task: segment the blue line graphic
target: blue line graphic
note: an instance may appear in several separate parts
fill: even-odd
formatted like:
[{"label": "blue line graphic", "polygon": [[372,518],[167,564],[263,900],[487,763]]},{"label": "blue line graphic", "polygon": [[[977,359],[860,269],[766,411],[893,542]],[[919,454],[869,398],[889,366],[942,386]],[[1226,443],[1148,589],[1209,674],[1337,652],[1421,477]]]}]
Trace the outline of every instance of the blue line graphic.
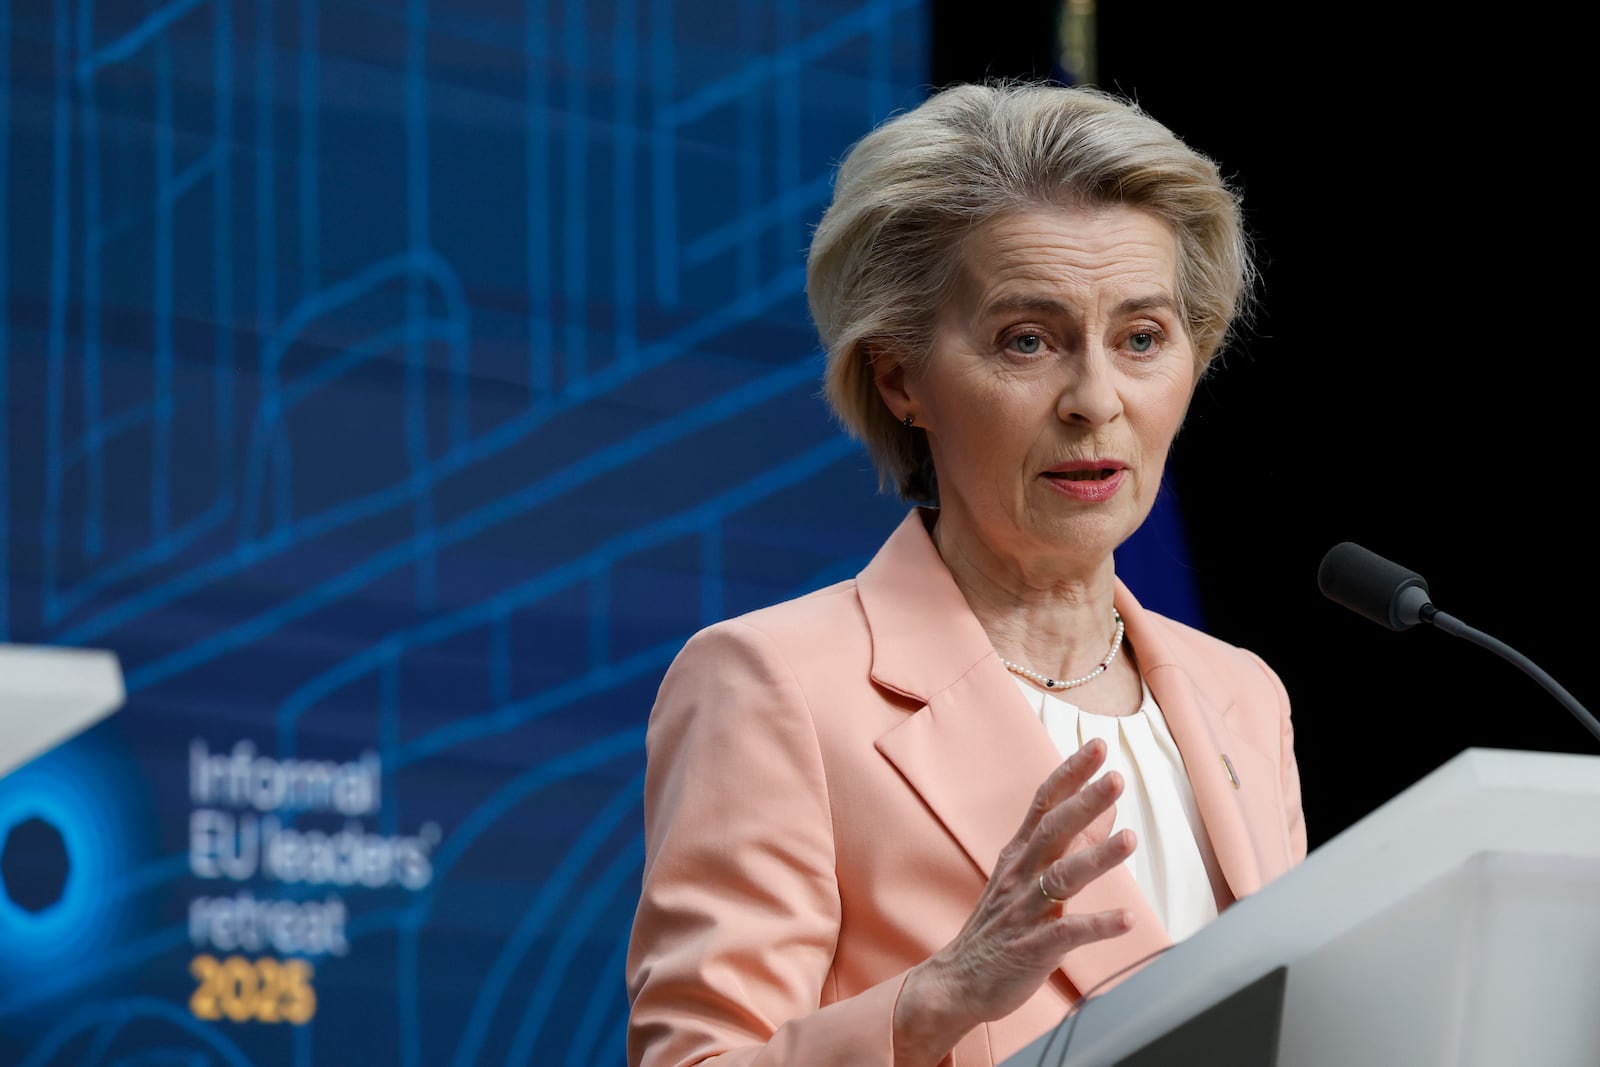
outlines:
[{"label": "blue line graphic", "polygon": [[[217,167],[226,154],[220,146],[210,150],[203,156],[189,165],[168,183],[168,190],[160,201],[161,207],[169,209],[203,180],[214,175]],[[170,79],[170,68],[167,75]]]},{"label": "blue line graphic", "polygon": [[675,123],[669,113],[675,85],[675,28],[671,0],[651,0],[651,65],[654,96],[652,103],[652,204],[656,297],[660,304],[669,309],[677,306],[680,299],[677,254],[677,204]]},{"label": "blue line graphic", "polygon": [[214,1061],[207,1053],[178,1047],[167,1047],[152,1049],[113,1061],[108,1067],[211,1067]]},{"label": "blue line graphic", "polygon": [[[181,199],[214,173],[227,154],[222,146],[215,146],[175,175],[168,184],[165,194],[156,196],[155,206],[176,205]],[[119,214],[102,220],[97,229],[100,247],[106,247],[125,237],[149,219],[150,212],[143,207],[126,209]]]},{"label": "blue line graphic", "polygon": [[173,143],[172,61],[167,38],[159,37],[154,46],[156,67],[155,184],[158,196],[155,233],[154,308],[155,315],[154,346],[155,351],[154,384],[155,429],[152,460],[151,529],[156,538],[166,533],[170,522],[171,448],[173,405],[174,354],[172,320],[173,308],[173,209],[172,205]]},{"label": "blue line graphic", "polygon": [[[384,771],[384,790],[391,798],[396,795],[394,778],[396,754],[399,748],[399,645],[389,640],[381,647],[378,730],[378,748]],[[393,834],[397,832],[400,818],[399,804],[391,800],[380,813],[380,823],[385,833]]]},{"label": "blue line graphic", "polygon": [[212,1067],[214,1062],[209,1054],[201,1051],[189,1050],[178,1047],[152,1049],[113,1061],[108,1067]]},{"label": "blue line graphic", "polygon": [[759,91],[761,86],[786,68],[800,66],[820,58],[854,38],[886,25],[896,16],[921,9],[923,0],[873,0],[863,6],[849,12],[810,36],[754,59],[736,74],[708,83],[667,109],[659,119],[673,127],[691,122],[718,108],[737,101],[746,94]]},{"label": "blue line graphic", "polygon": [[[602,1034],[608,1032],[625,1033],[628,1009],[624,979],[626,956],[630,941],[631,927],[618,924],[612,947],[598,971],[605,982],[588,1001],[569,1038],[563,1067],[589,1067],[597,1063],[622,1061],[618,1055],[597,1058],[595,1047]],[[635,858],[635,870],[643,868],[642,848]],[[631,900],[620,906],[631,908],[636,902]]]},{"label": "blue line graphic", "polygon": [[644,730],[640,727],[598,738],[579,749],[551,758],[524,772],[503,785],[465,816],[452,831],[434,860],[435,879],[431,886],[421,892],[407,911],[425,918],[433,908],[438,887],[470,847],[515,806],[532,795],[548,787],[600,768],[623,756],[638,756],[643,752]]},{"label": "blue line graphic", "polygon": [[[158,536],[167,530],[171,408],[170,376],[173,360],[171,325],[172,245],[171,211],[176,201],[226,156],[215,148],[175,177],[172,172],[170,49],[160,32],[195,5],[179,4],[147,17],[135,30],[73,68],[81,98],[81,126],[83,141],[84,254],[82,312],[84,440],[63,451],[60,437],[59,392],[52,385],[52,429],[48,437],[46,523],[53,531],[59,523],[60,479],[80,459],[85,467],[83,550],[91,558],[101,552],[104,520],[103,448],[120,433],[139,425],[133,414],[143,410],[155,424],[150,526]],[[103,220],[99,112],[95,76],[108,63],[125,59],[151,44],[156,72],[156,116],[152,125],[155,163],[154,326],[155,371],[151,404],[102,420],[102,350],[101,339],[103,247],[130,224],[126,220]],[[62,609],[56,597],[57,537],[47,537],[45,597],[46,618],[59,618]],[[79,53],[89,56],[93,40],[92,2],[82,0],[76,26]],[[60,201],[55,206],[57,263],[66,266],[65,245],[71,214]],[[65,54],[60,51],[65,22],[58,21],[58,94],[68,93],[59,78],[68,68]],[[58,167],[66,173],[65,127],[58,122]],[[52,348],[60,344],[63,326],[51,325]],[[193,530],[187,526],[178,532],[186,538]]]},{"label": "blue line graphic", "polygon": [[83,1067],[92,1067],[103,1059],[107,1048],[121,1028],[121,1020],[114,1017],[103,1020],[96,1029],[93,1041],[80,1060]]},{"label": "blue line graphic", "polygon": [[[643,858],[643,837],[642,832],[616,853],[612,861],[584,890],[579,905],[563,924],[554,944],[547,955],[529,1002],[524,1008],[505,1062],[508,1067],[532,1063],[538,1041],[554,1000],[573,960],[584,946],[595,926],[607,910],[630,905],[635,895],[629,882],[638,878]],[[628,797],[630,813],[637,803],[637,787],[642,785],[642,775],[634,784],[636,788]],[[620,891],[624,899],[620,904],[617,898]]]},{"label": "blue line graphic", "polygon": [[490,697],[495,704],[503,704],[509,701],[511,692],[510,667],[510,635],[508,615],[498,614],[491,623],[490,687]]},{"label": "blue line graphic", "polygon": [[[83,399],[83,425],[91,430],[97,426],[103,411],[101,391],[102,354],[100,344],[100,318],[102,301],[101,222],[101,171],[99,151],[100,138],[95,88],[92,79],[82,79],[78,87],[83,99],[80,115],[83,140],[84,219],[83,226],[84,251],[82,325]],[[82,551],[92,559],[101,551],[104,486],[102,449],[91,449],[86,459],[86,492]],[[93,38],[93,0],[80,0],[77,23],[79,53],[88,54]]]},{"label": "blue line graphic", "polygon": [[489,713],[438,728],[407,744],[399,750],[395,761],[398,768],[419,764],[452,748],[487,737],[499,735],[580,701],[661,672],[682,647],[684,638],[680,636],[660,643],[643,651],[540,692],[531,697],[502,706]]},{"label": "blue line graphic", "polygon": [[[413,255],[426,255],[430,244],[428,217],[428,159],[425,37],[426,23],[426,0],[408,0],[405,76],[407,235]],[[416,594],[418,605],[430,606],[434,600],[435,555],[431,548],[434,514],[431,483],[422,475],[431,461],[423,403],[427,384],[425,376],[426,343],[415,331],[406,332],[407,383],[407,445],[415,491],[413,495],[414,536],[422,549],[412,558],[416,569]],[[421,276],[414,272],[407,275],[407,322],[418,322],[426,316],[427,300]],[[466,437],[464,412],[458,412],[458,399],[465,396],[458,379],[451,380],[452,445],[459,446]]]},{"label": "blue line graphic", "polygon": [[639,0],[618,0],[613,42],[616,69],[627,74],[617,86],[613,117],[613,147],[611,223],[612,229],[612,298],[614,305],[612,323],[617,365],[623,368],[634,368],[638,353],[638,265],[644,259],[637,245],[638,225],[635,192],[635,168],[637,164],[637,106],[638,80],[630,74],[639,69],[640,61],[636,27]]},{"label": "blue line graphic", "polygon": [[[81,51],[85,57],[77,67],[77,76],[84,80],[90,79],[102,69],[130,58],[147,44],[156,39],[177,21],[200,5],[204,0],[174,0],[144,18],[137,26],[117,40],[95,52],[87,46]],[[92,37],[84,40],[85,46],[92,45]]]},{"label": "blue line graphic", "polygon": [[46,408],[46,491],[42,518],[43,582],[47,593],[56,586],[60,537],[59,523],[61,488],[58,464],[62,449],[65,369],[66,311],[69,274],[70,211],[67,198],[71,187],[71,105],[69,73],[71,23],[67,11],[68,0],[53,0],[54,103],[52,128],[51,227],[51,250],[47,350],[48,372]]},{"label": "blue line graphic", "polygon": [[24,990],[15,991],[0,1002],[0,1018],[15,1015],[77,988],[91,987],[101,978],[127,972],[144,964],[149,960],[180,949],[188,943],[187,925],[176,925],[153,932],[114,951],[93,956],[90,961],[77,963],[71,971],[63,971],[41,977]]},{"label": "blue line graphic", "polygon": [[[801,186],[800,132],[801,128],[800,69],[799,65],[788,65],[777,83],[777,130],[776,163],[780,203]],[[779,0],[776,6],[777,44],[780,49],[792,48],[798,36],[799,0]],[[798,210],[810,210],[812,202],[803,198],[795,213],[785,213],[779,234],[781,254],[804,255],[804,246]],[[831,191],[832,173],[830,168],[821,179],[826,190]]]},{"label": "blue line graphic", "polygon": [[189,856],[185,853],[149,863],[120,879],[110,891],[114,895],[124,897],[137,895],[159,887],[187,874],[189,870]]},{"label": "blue line graphic", "polygon": [[547,62],[545,4],[554,0],[527,0],[525,13],[524,48],[526,54],[525,159],[528,193],[526,217],[527,294],[529,327],[529,404],[538,405],[553,398],[554,388],[553,368],[554,346],[550,231],[554,215],[550,181],[549,144],[554,134],[546,112],[548,105],[545,72]]},{"label": "blue line graphic", "polygon": [[[460,343],[451,347],[464,351],[468,313],[461,283],[446,262],[428,251],[418,249],[372,264],[358,274],[305,300],[289,314],[264,346],[261,358],[262,395],[247,451],[239,531],[241,540],[247,539],[258,524],[258,510],[272,440],[282,433],[282,418],[294,403],[309,393],[310,386],[327,381],[330,374],[351,368],[355,362],[349,355],[332,363],[320,379],[314,371],[300,387],[279,381],[285,354],[302,332],[326,312],[352,302],[395,280],[407,281],[409,301],[422,299],[410,296],[412,282],[425,279],[438,287],[447,307],[448,321],[459,326]],[[408,375],[420,371],[425,356],[411,331],[401,328],[400,336],[407,344]],[[413,475],[409,488],[416,490],[418,466],[428,464],[423,441],[423,456],[412,455]],[[419,381],[414,376],[407,380],[413,390],[420,388]],[[378,351],[363,349],[370,356]],[[464,359],[459,353],[453,361]]]},{"label": "blue line graphic", "polygon": [[[510,932],[474,997],[473,1007],[451,1062],[451,1067],[476,1067],[480,1062],[483,1042],[511,979],[533,945],[557,914],[556,904],[566,898],[577,879],[624,819],[636,813],[642,792],[643,772],[630,778],[590,820],[567,853],[549,875],[515,927]],[[565,961],[550,957],[543,969],[534,1000],[552,975],[558,980],[565,974]],[[610,896],[601,879],[585,888],[584,899],[606,901]],[[507,1063],[517,1058],[517,1051],[527,1040],[520,1025]],[[639,863],[631,848],[620,854],[630,872],[638,869]],[[564,928],[582,918],[583,904],[565,923]],[[536,1002],[534,1014],[543,1015]]]},{"label": "blue line graphic", "polygon": [[275,43],[274,4],[262,3],[257,6],[255,64],[255,167],[254,171],[256,264],[256,323],[261,335],[275,339],[277,330],[276,185],[274,173],[276,160],[273,114],[276,54]]},{"label": "blue line graphic", "polygon": [[54,1026],[16,1067],[44,1067],[70,1039],[96,1026],[106,1025],[118,1030],[137,1020],[154,1020],[164,1022],[185,1033],[192,1035],[233,1067],[253,1067],[252,1061],[215,1027],[196,1020],[175,1005],[150,997],[131,997],[109,1003],[85,1006]]},{"label": "blue line graphic", "polygon": [[626,1025],[627,1014],[624,1010],[613,1020],[612,1025],[607,1032],[609,1036],[599,1055],[592,1063],[624,1064],[626,1060]]},{"label": "blue line graphic", "polygon": [[314,1019],[306,1024],[296,1028],[293,1034],[293,1061],[296,1067],[312,1067],[312,1056],[313,1038],[316,1031]]},{"label": "blue line graphic", "polygon": [[418,933],[420,926],[413,912],[403,915],[398,928],[399,936],[397,978],[398,999],[403,1003],[416,1003],[418,1010],[399,1012],[400,1028],[400,1045],[403,1067],[420,1067],[420,1055],[422,1044],[422,1012],[420,1002],[420,985],[418,975]]},{"label": "blue line graphic", "polygon": [[298,194],[300,271],[304,285],[314,289],[320,284],[320,235],[321,217],[319,193],[318,109],[320,84],[318,0],[301,0],[298,11],[300,36],[298,97],[300,104],[298,115]]},{"label": "blue line graphic", "polygon": [[235,348],[231,326],[235,320],[233,257],[233,174],[230,149],[233,142],[233,104],[232,0],[214,0],[215,29],[212,38],[214,92],[213,119],[218,155],[213,191],[212,267],[218,326],[214,331],[216,372],[213,402],[216,415],[216,445],[215,474],[224,507],[231,508],[235,474],[235,445],[231,413],[235,398]]},{"label": "blue line graphic", "polygon": [[[579,77],[568,80],[565,145],[562,280],[565,329],[562,334],[564,373],[563,392],[580,388],[590,371],[585,313],[588,296],[588,167],[590,130],[587,122],[588,100],[586,79]],[[565,52],[583,66],[588,66],[586,23],[587,0],[566,0],[563,11]]]},{"label": "blue line graphic", "polygon": [[[9,212],[10,84],[11,13],[10,0],[0,0],[0,210]],[[10,586],[9,577],[10,555],[9,523],[11,503],[9,482],[10,468],[9,436],[0,432],[0,642],[8,641],[10,625]],[[7,240],[0,240],[0,413],[8,411],[9,393],[8,339],[10,326],[9,299],[9,249]]]},{"label": "blue line graphic", "polygon": [[608,570],[599,566],[588,578],[589,590],[589,666],[591,671],[602,668],[611,660],[609,640],[612,590]]},{"label": "blue line graphic", "polygon": [[722,618],[724,609],[722,592],[723,554],[721,515],[708,520],[700,531],[701,557],[701,607],[700,616],[702,625],[708,625]]},{"label": "blue line graphic", "polygon": [[[225,498],[214,503],[203,513],[189,520],[157,542],[105,567],[90,581],[83,583],[71,597],[48,597],[45,604],[46,621],[58,621],[75,606],[101,590],[141,573],[150,567],[175,559],[208,533],[222,526],[232,509],[232,501]],[[77,643],[63,639],[62,644]],[[113,435],[107,435],[105,439],[109,441]]]},{"label": "blue line graphic", "polygon": [[869,59],[870,109],[869,120],[887,114],[892,104],[892,89],[891,74],[894,43],[891,22],[886,18],[875,22],[869,33]]},{"label": "blue line graphic", "polygon": [[127,433],[149,424],[154,416],[155,407],[152,402],[128,408],[113,416],[101,420],[74,445],[65,449],[59,460],[63,474],[81,463],[86,463],[90,455]]},{"label": "blue line graphic", "polygon": [[[778,223],[785,223],[785,232],[805,213],[825,203],[831,197],[833,174],[830,170],[801,185],[786,185],[785,190],[769,203],[755,207],[687,244],[683,258],[689,265],[698,265],[731,248],[748,247],[753,240]],[[804,248],[796,247],[791,250],[796,260],[804,256]]]},{"label": "blue line graphic", "polygon": [[[762,133],[762,94],[758,87],[739,96],[737,107],[738,138],[737,187],[738,217],[748,217],[757,211],[761,200],[761,164],[765,148]],[[739,244],[736,260],[736,274],[740,293],[747,292],[757,286],[760,267],[759,245],[752,240]],[[764,8],[749,4],[741,4],[738,8],[737,24],[743,52],[761,55],[756,20],[766,14]]]}]

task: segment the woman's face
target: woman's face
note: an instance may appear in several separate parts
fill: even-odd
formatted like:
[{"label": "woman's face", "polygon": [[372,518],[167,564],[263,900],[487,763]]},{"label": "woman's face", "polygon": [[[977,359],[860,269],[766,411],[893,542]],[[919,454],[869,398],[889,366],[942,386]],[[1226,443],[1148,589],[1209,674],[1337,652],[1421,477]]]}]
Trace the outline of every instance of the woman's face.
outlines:
[{"label": "woman's face", "polygon": [[1182,421],[1196,380],[1195,354],[1177,306],[1175,237],[1164,222],[1139,210],[1117,207],[1092,211],[1048,207],[1001,217],[972,232],[964,248],[964,275],[940,316],[929,360],[917,371],[891,372],[879,380],[886,400],[899,416],[910,412],[927,434],[939,483],[941,536],[977,537],[982,550],[1013,560],[1027,570],[1077,572],[1102,566],[1147,517],[1156,498],[1170,445]]}]

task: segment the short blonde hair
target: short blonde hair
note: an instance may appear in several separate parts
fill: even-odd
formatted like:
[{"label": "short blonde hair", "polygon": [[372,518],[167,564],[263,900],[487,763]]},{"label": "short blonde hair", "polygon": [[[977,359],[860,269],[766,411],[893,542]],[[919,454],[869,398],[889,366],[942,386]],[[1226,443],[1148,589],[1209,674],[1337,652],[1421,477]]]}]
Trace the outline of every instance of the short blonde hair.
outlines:
[{"label": "short blonde hair", "polygon": [[1178,254],[1177,297],[1196,355],[1198,381],[1248,311],[1256,274],[1237,192],[1211,159],[1195,151],[1129,100],[1096,88],[1013,82],[949,87],[876,128],[852,147],[836,173],[832,202],[815,230],[807,259],[807,291],[811,315],[827,352],[825,396],[842,426],[869,449],[884,489],[891,485],[906,500],[935,500],[936,482],[925,435],[897,423],[876,389],[872,360],[889,358],[915,369],[930,353],[938,310],[958,279],[964,238],[972,229],[999,216],[1042,206],[1133,206],[1165,221],[1175,234]]}]

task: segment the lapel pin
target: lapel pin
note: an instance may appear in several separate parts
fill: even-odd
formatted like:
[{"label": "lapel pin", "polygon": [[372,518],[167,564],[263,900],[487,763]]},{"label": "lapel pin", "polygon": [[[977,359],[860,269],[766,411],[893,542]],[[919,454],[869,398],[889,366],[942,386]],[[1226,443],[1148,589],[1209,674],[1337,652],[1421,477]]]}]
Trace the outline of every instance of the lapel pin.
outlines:
[{"label": "lapel pin", "polygon": [[1221,753],[1221,759],[1222,763],[1233,786],[1236,790],[1240,788],[1240,782],[1231,761],[1226,753]]}]

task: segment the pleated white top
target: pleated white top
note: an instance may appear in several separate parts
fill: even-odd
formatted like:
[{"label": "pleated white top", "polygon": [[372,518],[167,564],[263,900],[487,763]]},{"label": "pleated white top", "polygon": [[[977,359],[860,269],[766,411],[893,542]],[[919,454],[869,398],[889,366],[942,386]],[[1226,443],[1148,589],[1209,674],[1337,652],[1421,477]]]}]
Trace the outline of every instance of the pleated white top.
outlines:
[{"label": "pleated white top", "polygon": [[1139,843],[1126,863],[1174,943],[1188,937],[1219,915],[1212,886],[1220,883],[1220,872],[1176,743],[1147,685],[1138,712],[1121,717],[1088,713],[1059,696],[1042,691],[1016,677],[1017,685],[1039,716],[1063,759],[1095,737],[1105,742],[1108,755],[1100,773],[1115,769],[1124,777],[1124,794],[1118,799],[1113,832],[1131,827]]}]

